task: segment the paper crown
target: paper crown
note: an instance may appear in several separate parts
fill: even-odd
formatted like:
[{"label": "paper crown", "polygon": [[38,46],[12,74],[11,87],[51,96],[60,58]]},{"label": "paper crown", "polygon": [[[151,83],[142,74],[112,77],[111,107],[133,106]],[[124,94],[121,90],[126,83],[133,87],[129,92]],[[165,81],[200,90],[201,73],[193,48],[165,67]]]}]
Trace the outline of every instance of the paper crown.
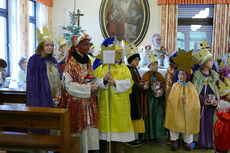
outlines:
[{"label": "paper crown", "polygon": [[202,49],[207,49],[210,53],[211,50],[209,46],[206,41],[207,40],[203,40],[201,44],[200,45],[201,48],[199,48],[201,49],[204,48]]},{"label": "paper crown", "polygon": [[224,96],[230,94],[230,83],[229,79],[225,77],[224,80],[224,82],[220,80],[219,81],[218,92],[220,96]]},{"label": "paper crown", "polygon": [[225,69],[225,61],[221,59],[217,59],[216,61],[218,65],[218,68],[220,71]]},{"label": "paper crown", "polygon": [[131,56],[132,56],[136,54],[140,54],[138,53],[138,49],[134,44],[130,43],[132,44],[128,44],[125,49],[126,53],[126,56],[128,60]]},{"label": "paper crown", "polygon": [[36,29],[36,31],[38,44],[47,40],[52,39],[51,35],[48,30],[47,27],[43,26],[43,32],[42,34],[39,28]]},{"label": "paper crown", "polygon": [[213,57],[213,56],[208,49],[207,49],[203,47],[203,48],[200,49],[198,53],[194,54],[194,60],[200,65],[202,65],[211,58]]},{"label": "paper crown", "polygon": [[59,34],[57,41],[57,42],[60,47],[67,44],[67,43],[64,37],[60,35]]},{"label": "paper crown", "polygon": [[148,58],[149,58],[150,62],[148,66],[149,68],[151,64],[159,61],[156,60],[157,55],[153,54],[155,53],[150,52],[150,54]]}]

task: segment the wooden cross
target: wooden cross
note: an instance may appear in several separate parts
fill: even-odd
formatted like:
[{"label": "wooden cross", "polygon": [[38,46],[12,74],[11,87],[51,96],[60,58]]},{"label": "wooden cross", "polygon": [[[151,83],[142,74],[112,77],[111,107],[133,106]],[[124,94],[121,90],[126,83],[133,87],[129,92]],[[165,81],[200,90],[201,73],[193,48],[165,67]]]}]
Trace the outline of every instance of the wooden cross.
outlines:
[{"label": "wooden cross", "polygon": [[78,8],[76,16],[77,14],[78,17],[78,28],[80,25],[80,16],[84,16],[84,14],[80,14],[80,10]]}]

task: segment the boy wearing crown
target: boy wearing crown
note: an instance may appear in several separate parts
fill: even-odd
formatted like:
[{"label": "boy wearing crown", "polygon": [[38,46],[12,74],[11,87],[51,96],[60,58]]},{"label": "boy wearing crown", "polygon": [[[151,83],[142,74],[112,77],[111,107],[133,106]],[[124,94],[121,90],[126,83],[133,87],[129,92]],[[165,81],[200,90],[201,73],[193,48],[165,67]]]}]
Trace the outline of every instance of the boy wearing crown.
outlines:
[{"label": "boy wearing crown", "polygon": [[[131,117],[130,112],[130,103],[129,94],[131,93],[132,81],[132,77],[130,72],[128,68],[122,61],[122,56],[123,50],[118,44],[115,48],[116,56],[115,60],[116,64],[110,65],[110,71],[108,65],[101,65],[95,70],[95,74],[98,79],[99,86],[100,90],[100,93],[98,97],[99,115],[99,136],[101,141],[101,145],[100,147],[103,152],[106,152],[107,148],[106,142],[112,141],[112,153],[120,153],[123,145],[119,142],[129,142],[135,139]],[[108,38],[102,43],[104,47],[109,48],[115,45],[114,38]],[[109,94],[111,95],[111,100],[109,104]],[[110,103],[110,109],[108,108]],[[111,112],[111,116],[109,115]]]},{"label": "boy wearing crown", "polygon": [[80,153],[98,153],[99,148],[98,129],[98,113],[96,97],[94,91],[96,91],[98,87],[97,83],[92,81],[87,83],[87,77],[94,77],[92,66],[90,60],[87,55],[89,50],[91,37],[87,34],[83,33],[82,35],[77,35],[71,38],[72,45],[69,52],[66,62],[65,68],[63,74],[64,85],[64,89],[62,90],[62,94],[61,107],[68,108],[70,111],[70,123],[71,131],[72,135],[80,137]]},{"label": "boy wearing crown", "polygon": [[37,37],[38,45],[34,55],[31,56],[28,63],[27,72],[27,77],[26,81],[27,85],[26,90],[27,91],[26,104],[27,106],[40,107],[53,107],[57,105],[60,99],[61,95],[61,85],[60,80],[62,73],[60,69],[59,65],[57,61],[53,56],[54,47],[54,43],[52,39],[51,35],[46,27],[44,25],[43,30],[43,34],[38,28],[37,31]]},{"label": "boy wearing crown", "polygon": [[156,55],[154,54],[150,54],[150,63],[147,67],[151,69],[143,74],[143,80],[146,80],[146,84],[148,88],[145,94],[144,95],[144,103],[148,104],[147,108],[148,112],[144,112],[147,114],[144,117],[146,131],[143,135],[142,139],[147,140],[156,139],[166,135],[166,133],[165,129],[163,125],[164,121],[163,105],[164,97],[165,81],[163,76],[158,71],[158,62],[156,59]]},{"label": "boy wearing crown", "polygon": [[59,47],[59,49],[58,47],[59,53],[57,57],[57,61],[60,62],[63,60],[64,60],[66,52],[67,43],[64,37],[59,35],[58,38],[57,42]]},{"label": "boy wearing crown", "polygon": [[136,140],[126,144],[133,147],[140,146],[141,141],[139,140],[138,139],[138,133],[143,133],[145,132],[145,128],[143,118],[143,113],[145,108],[143,106],[143,96],[142,91],[143,93],[143,88],[147,89],[147,85],[143,86],[141,84],[141,78],[139,73],[137,67],[139,64],[140,59],[140,55],[137,50],[137,47],[132,44],[130,44],[125,48],[127,55],[127,60],[129,65],[127,65],[132,75],[132,80],[133,78],[134,83],[132,87],[132,93],[128,96],[130,96],[131,108],[131,117],[133,124],[135,135]]},{"label": "boy wearing crown", "polygon": [[219,76],[216,72],[212,70],[213,64],[213,55],[205,48],[201,48],[199,52],[198,53],[194,55],[194,58],[200,66],[200,68],[194,72],[193,77],[193,82],[199,95],[201,106],[200,130],[198,141],[198,146],[204,148],[211,148],[213,145],[213,125],[214,115],[217,104],[219,100],[219,96],[215,83],[218,79],[219,81]]},{"label": "boy wearing crown", "polygon": [[230,82],[228,78],[224,78],[223,80],[218,80],[220,81],[216,83],[218,88],[218,92],[220,96],[220,101],[217,107],[216,114],[218,118],[214,126],[214,141],[216,149],[216,152],[214,153],[227,153],[230,148]]}]

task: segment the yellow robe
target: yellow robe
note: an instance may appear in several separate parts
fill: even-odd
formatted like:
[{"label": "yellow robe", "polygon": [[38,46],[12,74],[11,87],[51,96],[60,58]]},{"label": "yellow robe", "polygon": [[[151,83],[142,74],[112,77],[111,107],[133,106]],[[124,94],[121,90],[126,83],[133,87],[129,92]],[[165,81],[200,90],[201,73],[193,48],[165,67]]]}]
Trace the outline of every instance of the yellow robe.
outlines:
[{"label": "yellow robe", "polygon": [[[169,95],[166,106],[166,113],[164,126],[168,129],[175,132],[185,133],[185,124],[183,103],[182,102],[183,86],[177,82],[175,83],[174,83]],[[200,105],[199,96],[196,90],[194,85],[191,83],[185,86],[186,105],[185,103],[186,117],[186,134],[195,134],[199,132],[200,124]]]},{"label": "yellow robe", "polygon": [[[127,91],[120,93],[114,93],[113,87],[111,87],[111,131],[110,131],[109,112],[108,89],[100,89],[100,93],[98,97],[98,101],[99,121],[99,131],[102,132],[109,133],[107,132],[115,132],[122,133],[129,132],[133,130],[133,128],[130,111],[130,102],[129,95],[132,91],[132,84],[131,87]],[[110,70],[112,73],[112,78],[115,80],[123,80],[130,79],[133,85],[133,83],[131,74],[128,68],[125,64],[121,64],[111,65]],[[108,65],[107,65],[102,68],[102,65],[95,70],[95,76],[99,79],[103,78],[108,70]]]}]

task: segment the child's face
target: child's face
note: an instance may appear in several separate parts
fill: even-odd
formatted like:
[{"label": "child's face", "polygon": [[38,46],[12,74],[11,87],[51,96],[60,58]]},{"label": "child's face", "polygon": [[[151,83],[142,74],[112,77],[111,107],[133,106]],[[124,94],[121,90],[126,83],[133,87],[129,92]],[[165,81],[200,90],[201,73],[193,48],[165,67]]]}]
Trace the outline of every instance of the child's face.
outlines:
[{"label": "child's face", "polygon": [[182,82],[186,79],[186,76],[184,76],[184,71],[179,71],[178,75],[178,79]]},{"label": "child's face", "polygon": [[139,65],[139,61],[140,61],[139,57],[137,57],[133,59],[130,63],[131,66],[136,67]]},{"label": "child's face", "polygon": [[64,54],[66,50],[66,46],[67,48],[66,44],[62,46],[59,48],[59,49],[62,54]]},{"label": "child's face", "polygon": [[229,94],[225,97],[225,101],[230,102],[230,94]]},{"label": "child's face", "polygon": [[158,62],[155,62],[150,65],[150,69],[155,72],[159,71],[158,70]]},{"label": "child's face", "polygon": [[43,50],[45,55],[48,56],[46,55],[52,54],[52,53],[54,49],[54,45],[53,40],[46,40],[43,46]]},{"label": "child's face", "polygon": [[28,60],[25,60],[21,63],[21,67],[24,69],[22,70],[26,70],[28,62],[26,61]]},{"label": "child's face", "polygon": [[209,59],[209,60],[206,65],[206,68],[207,66],[210,70],[213,66],[213,61],[214,63],[213,58]]}]

